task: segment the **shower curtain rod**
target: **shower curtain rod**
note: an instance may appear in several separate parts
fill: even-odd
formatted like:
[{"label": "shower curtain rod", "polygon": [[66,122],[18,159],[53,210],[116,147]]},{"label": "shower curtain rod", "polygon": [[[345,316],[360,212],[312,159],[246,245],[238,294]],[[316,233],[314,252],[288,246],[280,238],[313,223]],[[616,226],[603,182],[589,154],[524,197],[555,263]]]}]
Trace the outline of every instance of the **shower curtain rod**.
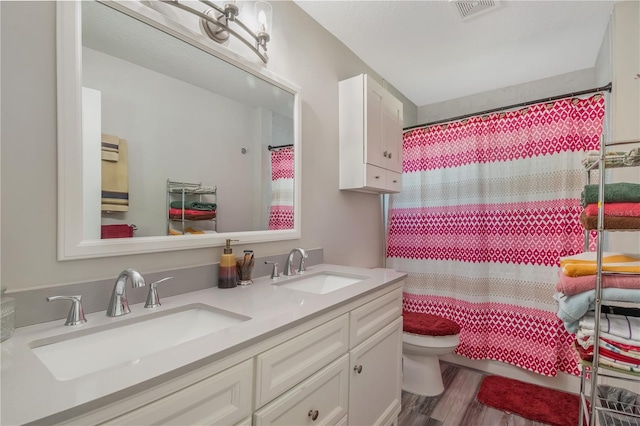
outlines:
[{"label": "shower curtain rod", "polygon": [[295,145],[291,144],[285,144],[287,145],[282,145],[276,146],[268,145],[268,150],[271,151],[275,149],[285,148],[289,147],[293,147]]},{"label": "shower curtain rod", "polygon": [[577,96],[603,91],[607,91],[611,92],[612,88],[612,82],[604,86],[566,94],[516,104],[468,114],[451,118],[444,119],[422,124],[404,128],[403,131],[412,130],[412,129],[426,127],[438,124],[456,121],[475,116],[480,116],[492,113],[506,110],[514,108],[522,107],[545,102],[549,102],[570,97]]}]

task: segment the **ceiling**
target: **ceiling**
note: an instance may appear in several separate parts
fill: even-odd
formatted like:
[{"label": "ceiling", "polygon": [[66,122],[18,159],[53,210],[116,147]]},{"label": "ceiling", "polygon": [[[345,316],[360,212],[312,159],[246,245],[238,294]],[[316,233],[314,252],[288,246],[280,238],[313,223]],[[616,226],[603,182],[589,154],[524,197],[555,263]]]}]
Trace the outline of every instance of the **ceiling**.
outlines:
[{"label": "ceiling", "polygon": [[380,1],[362,0],[358,1],[294,0],[300,7],[349,48],[369,66],[416,105],[421,106],[594,67],[615,1],[543,1],[503,0],[492,10],[463,19],[451,1]]}]

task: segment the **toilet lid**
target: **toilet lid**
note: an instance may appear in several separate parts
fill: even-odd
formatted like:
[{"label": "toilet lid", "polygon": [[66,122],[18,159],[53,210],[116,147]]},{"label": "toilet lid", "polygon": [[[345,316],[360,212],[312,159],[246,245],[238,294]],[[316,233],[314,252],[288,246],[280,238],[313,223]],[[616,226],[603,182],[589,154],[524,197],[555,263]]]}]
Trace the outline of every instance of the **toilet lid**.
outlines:
[{"label": "toilet lid", "polygon": [[435,315],[415,312],[403,311],[403,331],[406,332],[415,334],[431,336],[442,336],[455,335],[460,333],[460,326],[455,322]]}]

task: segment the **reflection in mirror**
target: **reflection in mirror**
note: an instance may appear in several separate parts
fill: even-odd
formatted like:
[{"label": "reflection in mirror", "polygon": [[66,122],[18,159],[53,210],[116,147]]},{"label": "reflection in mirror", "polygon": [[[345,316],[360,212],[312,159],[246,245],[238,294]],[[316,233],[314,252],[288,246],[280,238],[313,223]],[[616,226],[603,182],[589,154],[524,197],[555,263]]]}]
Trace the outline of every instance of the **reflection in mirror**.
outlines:
[{"label": "reflection in mirror", "polygon": [[[296,202],[296,176],[298,99],[295,91],[265,72],[256,72],[238,60],[223,61],[189,30],[160,16],[156,11],[137,3],[132,18],[129,5],[121,11],[99,2],[81,2],[81,100],[81,141],[60,141],[62,152],[81,151],[82,223],[78,247],[93,246],[87,257],[164,250],[222,244],[225,238],[234,237],[246,242],[298,237]],[[61,244],[72,245],[77,230],[64,229]],[[63,210],[68,215],[73,197],[62,197]],[[78,225],[68,217],[61,222],[67,229]],[[185,244],[183,234],[199,235]],[[59,258],[73,258],[73,254],[66,250]],[[70,161],[61,160],[63,168],[73,167]],[[153,244],[147,237],[166,237]],[[145,240],[145,245],[134,246],[135,240]],[[190,36],[196,40],[191,44],[182,40]],[[70,6],[58,6],[69,15]],[[148,24],[158,21],[163,30]],[[73,187],[62,177],[67,189]],[[132,237],[116,241],[106,239]]]},{"label": "reflection in mirror", "polygon": [[[103,225],[120,224],[136,224],[135,236],[154,236],[172,234],[183,228],[180,212],[167,216],[168,205],[178,206],[181,197],[167,197],[167,180],[201,184],[206,187],[217,187],[216,199],[200,194],[185,199],[184,206],[188,223],[183,227],[195,233],[286,229],[287,223],[279,218],[287,206],[292,208],[292,180],[289,188],[282,188],[282,179],[272,180],[284,173],[293,180],[293,162],[284,160],[279,152],[269,152],[268,145],[293,145],[293,95],[152,27],[97,2],[82,2],[83,26],[82,71],[83,96],[97,101],[83,103],[84,120],[97,123],[99,127],[84,142],[85,146],[101,146],[99,138],[102,134],[102,151],[84,165],[88,175],[103,171],[100,181],[95,177],[93,191],[101,193],[101,203],[85,200],[85,208],[89,211],[100,207],[103,229],[116,228]],[[216,214],[197,214],[195,208],[212,209]],[[96,225],[88,238],[99,238],[99,229]],[[278,218],[272,221],[269,212],[274,210]],[[291,210],[287,227],[293,227]]]}]

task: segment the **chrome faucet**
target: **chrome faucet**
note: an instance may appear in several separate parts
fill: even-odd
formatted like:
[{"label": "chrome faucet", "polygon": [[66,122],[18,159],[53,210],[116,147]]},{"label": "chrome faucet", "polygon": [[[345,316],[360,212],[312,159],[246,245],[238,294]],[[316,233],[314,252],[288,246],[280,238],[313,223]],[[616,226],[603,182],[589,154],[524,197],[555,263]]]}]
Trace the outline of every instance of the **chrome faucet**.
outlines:
[{"label": "chrome faucet", "polygon": [[289,276],[296,275],[296,271],[293,265],[293,261],[294,255],[297,251],[301,255],[300,264],[298,269],[298,273],[303,275],[306,270],[304,263],[304,259],[308,257],[308,256],[305,250],[301,248],[294,248],[290,252],[285,264],[283,275]]},{"label": "chrome faucet", "polygon": [[120,273],[116,281],[107,310],[106,315],[112,317],[116,317],[130,313],[130,311],[126,296],[126,283],[128,278],[130,280],[133,288],[145,286],[145,282],[144,279],[140,273],[132,269],[126,269]]}]

